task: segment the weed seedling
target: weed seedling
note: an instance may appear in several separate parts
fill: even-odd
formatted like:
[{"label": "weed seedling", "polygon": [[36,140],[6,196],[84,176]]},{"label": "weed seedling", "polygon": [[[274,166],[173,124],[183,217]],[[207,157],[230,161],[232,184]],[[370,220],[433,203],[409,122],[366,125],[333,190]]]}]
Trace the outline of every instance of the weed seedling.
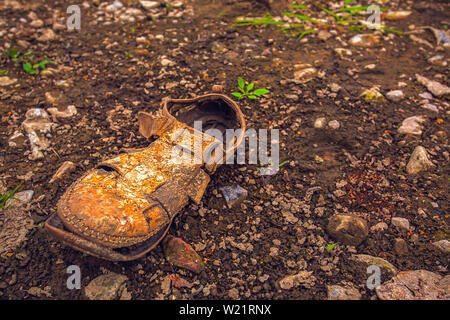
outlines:
[{"label": "weed seedling", "polygon": [[10,56],[11,60],[15,62],[22,62],[22,66],[24,71],[25,71],[29,74],[32,75],[36,74],[38,69],[44,70],[46,69],[46,65],[50,63],[55,65],[55,62],[50,60],[46,57],[41,61],[35,61],[31,50],[27,52],[20,56],[18,53],[17,48],[15,48],[4,52],[9,56]]},{"label": "weed seedling", "polygon": [[17,187],[9,194],[5,193],[4,195],[0,196],[0,209],[2,209],[5,207],[7,200],[11,199],[20,201],[21,200],[13,197],[13,196],[17,191],[23,183],[23,181],[21,181]]},{"label": "weed seedling", "polygon": [[48,60],[47,56],[45,59],[40,62],[35,63],[34,59],[33,61],[33,56],[31,56],[28,61],[23,64],[23,68],[28,74],[33,75],[37,73],[37,70],[42,69],[40,70],[45,70],[48,63],[55,64],[55,62],[50,60]]},{"label": "weed seedling", "polygon": [[333,250],[333,248],[338,244],[336,243],[332,244],[331,244],[325,247],[325,249],[329,252]]},{"label": "weed seedling", "polygon": [[12,49],[7,51],[4,51],[6,52],[4,53],[10,57],[12,61],[16,62],[19,59],[17,51],[18,51],[17,48]]},{"label": "weed seedling", "polygon": [[7,76],[8,74],[9,73],[5,70],[3,69],[1,70],[0,71],[0,76]]},{"label": "weed seedling", "polygon": [[266,89],[257,89],[253,91],[252,91],[254,87],[254,83],[251,83],[246,86],[244,81],[242,77],[238,77],[238,87],[241,92],[234,92],[231,94],[239,99],[239,100],[244,98],[245,97],[249,98],[250,99],[256,99],[260,96],[269,93],[270,91]]}]

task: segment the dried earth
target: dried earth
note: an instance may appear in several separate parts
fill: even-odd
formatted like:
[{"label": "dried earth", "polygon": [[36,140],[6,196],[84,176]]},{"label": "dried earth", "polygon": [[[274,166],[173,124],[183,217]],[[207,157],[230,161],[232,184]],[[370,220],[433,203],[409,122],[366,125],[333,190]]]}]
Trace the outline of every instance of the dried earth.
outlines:
[{"label": "dried earth", "polygon": [[[448,298],[449,182],[449,49],[444,40],[438,45],[435,36],[425,26],[448,31],[450,7],[447,1],[380,1],[391,11],[410,10],[412,15],[385,24],[406,34],[368,30],[367,47],[349,40],[360,33],[344,27],[323,27],[299,40],[280,32],[277,26],[230,27],[238,17],[261,17],[269,10],[274,17],[289,9],[282,0],[272,9],[257,1],[171,1],[170,7],[154,1],[105,1],[94,0],[81,3],[81,29],[71,31],[66,28],[66,0],[5,0],[0,3],[0,178],[0,195],[24,182],[18,191],[33,190],[32,199],[25,198],[10,209],[0,209],[0,271],[0,299],[84,299],[107,296],[116,299],[367,299],[415,296],[405,289],[395,289],[395,284],[405,277],[415,285],[420,282],[416,277],[426,277],[430,287],[417,287],[417,297]],[[89,169],[127,148],[145,147],[149,142],[138,134],[137,112],[158,110],[162,97],[186,98],[210,92],[213,85],[222,85],[225,95],[237,90],[238,76],[271,92],[257,100],[238,100],[250,128],[280,129],[280,161],[287,161],[274,176],[261,176],[257,165],[223,165],[213,177],[200,205],[190,204],[175,220],[169,234],[183,239],[195,249],[204,262],[204,270],[198,274],[169,264],[160,245],[143,258],[132,262],[113,263],[82,254],[53,240],[41,225],[56,209],[57,201],[68,186]],[[17,47],[20,54],[30,51],[37,62],[47,58],[54,61],[32,76],[3,52]],[[237,207],[228,208],[219,189],[235,183],[248,191],[247,198]],[[66,269],[73,264],[81,268],[81,289],[68,290]],[[382,287],[374,291],[367,286],[369,265],[380,265]],[[333,20],[309,1],[302,1],[311,16]],[[344,1],[320,1],[326,7],[336,9],[344,6]],[[394,278],[410,270],[427,270]]]}]

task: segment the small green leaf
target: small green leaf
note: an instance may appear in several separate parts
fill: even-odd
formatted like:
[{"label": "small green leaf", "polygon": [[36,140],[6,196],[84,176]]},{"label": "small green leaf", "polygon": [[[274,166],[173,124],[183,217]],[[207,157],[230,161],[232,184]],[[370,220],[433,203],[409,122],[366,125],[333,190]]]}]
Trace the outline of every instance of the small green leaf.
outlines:
[{"label": "small green leaf", "polygon": [[247,89],[247,93],[248,92],[252,90],[254,86],[254,83],[250,83],[247,87],[246,91]]},{"label": "small green leaf", "polygon": [[338,244],[336,243],[329,245],[324,248],[329,252]]},{"label": "small green leaf", "polygon": [[238,81],[239,88],[244,89],[245,84],[243,79],[244,78],[240,77],[239,76]]},{"label": "small green leaf", "polygon": [[248,95],[248,98],[251,99],[257,99],[257,96],[253,95]]},{"label": "small green leaf", "polygon": [[6,54],[12,58],[16,58],[17,56],[17,48],[12,49],[7,51],[5,51],[5,55]]},{"label": "small green leaf", "polygon": [[242,94],[237,92],[234,92],[230,94],[232,94],[232,95],[240,99],[242,99]]},{"label": "small green leaf", "polygon": [[288,163],[288,160],[285,161],[278,165],[278,167],[281,167],[287,163]]},{"label": "small green leaf", "polygon": [[266,89],[258,89],[254,91],[253,94],[253,95],[260,96],[258,95],[263,95],[269,93],[270,91]]}]

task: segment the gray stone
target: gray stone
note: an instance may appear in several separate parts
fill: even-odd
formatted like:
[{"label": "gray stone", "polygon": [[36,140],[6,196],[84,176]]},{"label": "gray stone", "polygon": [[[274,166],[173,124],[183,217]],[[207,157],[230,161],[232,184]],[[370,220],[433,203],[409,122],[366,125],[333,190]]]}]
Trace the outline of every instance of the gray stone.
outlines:
[{"label": "gray stone", "polygon": [[446,240],[439,240],[441,241],[434,242],[433,245],[434,246],[441,251],[445,253],[450,253],[450,241]]},{"label": "gray stone", "polygon": [[13,253],[23,242],[27,240],[27,234],[34,226],[34,222],[29,211],[23,205],[18,207],[4,208],[0,210],[0,257],[5,257],[9,253]]},{"label": "gray stone", "polygon": [[381,258],[368,255],[364,254],[358,254],[351,257],[351,260],[363,263],[368,266],[373,265],[375,265],[379,267],[390,274],[391,276],[395,276],[396,275],[398,271],[397,270],[392,264],[385,260]]},{"label": "gray stone", "polygon": [[400,272],[389,281],[385,282],[375,290],[379,299],[384,300],[450,300],[450,276],[443,277],[438,274],[424,270],[417,270],[413,271]]},{"label": "gray stone", "polygon": [[429,110],[436,113],[439,113],[439,110],[437,106],[433,104],[429,103],[425,103],[420,106],[423,108]]},{"label": "gray stone", "polygon": [[21,206],[30,202],[33,196],[34,192],[33,190],[26,190],[24,191],[18,192],[13,195],[14,199],[15,198],[19,200],[11,199],[10,199],[6,202],[5,207],[10,207],[8,206],[16,207]]},{"label": "gray stone", "polygon": [[414,150],[406,167],[406,171],[410,174],[416,174],[422,171],[425,171],[434,167],[436,166],[429,160],[427,150],[421,146],[417,146]]},{"label": "gray stone", "polygon": [[360,300],[362,296],[358,290],[352,286],[346,285],[347,286],[333,285],[327,285],[328,300]]},{"label": "gray stone", "polygon": [[236,206],[240,204],[248,195],[248,194],[247,190],[236,184],[235,185],[229,186],[224,186],[219,188],[221,191],[226,201],[228,207],[231,208]]},{"label": "gray stone", "polygon": [[431,80],[418,74],[416,74],[416,78],[418,82],[425,86],[434,96],[439,97],[450,95],[450,88],[436,81],[432,80]]},{"label": "gray stone", "polygon": [[94,279],[86,286],[85,291],[85,295],[91,300],[114,300],[120,298],[123,292],[126,287],[126,281],[129,279],[125,276],[111,272],[100,276]]},{"label": "gray stone", "polygon": [[387,93],[386,96],[390,101],[397,102],[401,101],[404,97],[403,91],[399,90],[394,90]]},{"label": "gray stone", "polygon": [[402,124],[398,130],[399,134],[404,134],[421,135],[422,133],[422,127],[423,129],[422,123],[425,122],[425,118],[422,116],[413,116],[403,120]]}]

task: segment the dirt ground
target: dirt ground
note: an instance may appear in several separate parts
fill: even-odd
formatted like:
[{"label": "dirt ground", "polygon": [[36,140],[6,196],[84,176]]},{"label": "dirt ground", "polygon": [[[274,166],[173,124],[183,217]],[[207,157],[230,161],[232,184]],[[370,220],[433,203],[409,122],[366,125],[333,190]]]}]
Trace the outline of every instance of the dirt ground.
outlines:
[{"label": "dirt ground", "polygon": [[[76,265],[81,268],[82,288],[106,270],[127,276],[127,291],[136,299],[327,299],[327,285],[353,285],[364,299],[376,299],[376,293],[366,287],[367,272],[349,259],[356,253],[384,258],[400,271],[423,269],[443,275],[448,275],[449,255],[436,249],[431,243],[448,239],[449,129],[449,96],[428,99],[440,109],[437,113],[421,107],[421,95],[428,90],[416,80],[415,73],[448,85],[449,66],[430,63],[429,58],[441,54],[448,61],[449,48],[436,47],[436,40],[430,31],[400,35],[390,32],[380,33],[379,43],[367,48],[349,45],[349,39],[359,33],[345,28],[322,28],[331,35],[327,40],[320,39],[317,32],[298,39],[280,32],[277,26],[230,27],[238,17],[261,17],[269,10],[274,17],[289,7],[269,8],[255,2],[199,0],[169,7],[159,6],[154,20],[136,1],[123,1],[124,7],[142,10],[145,19],[132,21],[110,20],[98,13],[102,1],[79,3],[82,13],[81,30],[69,31],[64,27],[69,1],[19,0],[20,7],[8,6],[9,0],[0,9],[0,66],[16,84],[0,87],[0,179],[9,191],[24,181],[19,191],[33,190],[36,201],[29,206],[34,227],[16,250],[0,258],[0,299],[85,299],[84,290],[70,290],[66,288],[67,266]],[[149,143],[138,133],[137,112],[158,110],[163,97],[185,98],[210,92],[213,85],[222,85],[227,96],[237,90],[237,77],[256,83],[255,87],[269,89],[270,93],[256,100],[238,100],[250,128],[280,128],[280,161],[288,161],[276,175],[261,177],[256,165],[224,165],[213,176],[200,205],[190,204],[176,218],[169,232],[192,245],[205,261],[206,270],[198,274],[169,265],[160,245],[142,259],[121,263],[104,261],[61,245],[44,230],[42,223],[56,211],[56,203],[66,189],[87,170],[124,149],[143,147]],[[64,111],[68,105],[76,105],[77,115],[52,120],[56,125],[48,136],[51,145],[43,151],[43,158],[30,160],[30,145],[28,138],[12,147],[8,140],[21,126],[28,109],[54,107]],[[394,1],[381,4],[393,11],[409,10],[413,13],[404,19],[385,22],[389,27],[406,32],[425,25],[441,29],[450,24],[450,8],[446,1]],[[381,232],[371,230],[362,244],[351,246],[339,243],[326,230],[329,218],[339,213],[352,213],[364,219],[370,228],[384,221],[389,228]],[[36,59],[47,57],[56,64],[47,64],[52,74],[28,74],[4,52],[15,47],[22,53],[32,50]],[[411,175],[404,169],[417,145],[427,149],[434,168]],[[219,187],[237,183],[248,191],[248,196],[239,208],[227,209]],[[376,85],[384,96],[391,90],[402,90],[405,96],[401,102],[365,100],[360,93]],[[425,117],[422,135],[407,135],[397,132],[404,118],[420,115]],[[309,282],[287,290],[280,287],[280,279],[300,271],[312,271]],[[174,273],[193,284],[192,288],[161,289],[164,279]],[[65,160],[76,164],[76,169],[56,183],[48,183]],[[309,64],[318,71],[308,82],[294,77],[303,64]],[[390,223],[394,216],[408,219],[411,227],[408,232],[401,232]],[[315,120],[321,117],[339,122],[339,128],[314,128]],[[324,18],[326,14],[308,1],[300,1],[310,7],[309,15]],[[54,37],[48,41],[37,39],[45,29],[54,29]],[[34,12],[44,25],[32,28],[30,12]],[[335,48],[350,48],[351,55],[340,57]],[[402,238],[408,250],[396,250],[395,242]],[[333,9],[333,1],[319,1],[325,6]],[[163,55],[174,64],[161,65]],[[333,243],[338,243],[330,252],[324,248]],[[42,289],[38,295],[29,289],[34,287]],[[429,43],[412,40],[411,34]],[[55,27],[55,20],[62,24],[62,28]],[[343,7],[344,0],[334,4]]]}]

